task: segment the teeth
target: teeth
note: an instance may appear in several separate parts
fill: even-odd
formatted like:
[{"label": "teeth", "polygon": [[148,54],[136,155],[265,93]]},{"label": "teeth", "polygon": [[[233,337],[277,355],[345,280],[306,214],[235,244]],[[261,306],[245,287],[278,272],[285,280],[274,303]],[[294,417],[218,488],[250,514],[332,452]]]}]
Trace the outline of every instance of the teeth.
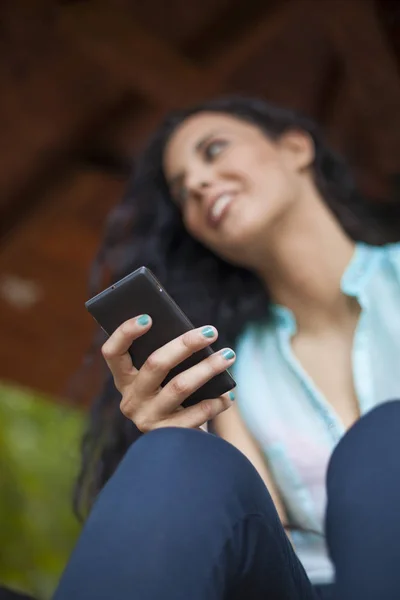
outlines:
[{"label": "teeth", "polygon": [[213,206],[211,211],[211,215],[214,219],[218,219],[222,212],[232,199],[232,195],[225,193],[227,194],[222,194],[218,199]]}]

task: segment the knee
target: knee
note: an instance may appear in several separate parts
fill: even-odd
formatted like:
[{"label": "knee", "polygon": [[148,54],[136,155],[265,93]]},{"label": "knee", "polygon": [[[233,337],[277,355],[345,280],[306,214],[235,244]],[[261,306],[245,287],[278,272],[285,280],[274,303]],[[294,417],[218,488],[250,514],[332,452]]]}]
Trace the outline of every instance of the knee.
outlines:
[{"label": "knee", "polygon": [[400,400],[391,400],[377,406],[359,419],[341,440],[333,452],[329,465],[327,478],[328,492],[343,488],[359,480],[364,474],[368,477],[374,465],[381,467],[383,463],[388,467],[390,462],[397,459],[400,442]]},{"label": "knee", "polygon": [[258,483],[259,476],[250,462],[236,447],[215,435],[196,430],[180,428],[162,428],[146,434],[131,447],[126,458],[127,463],[131,464],[136,472],[143,471],[150,476],[168,474],[169,479],[179,480],[189,477],[189,481],[197,481],[199,485],[214,480],[228,487],[235,486],[242,487],[246,484]]},{"label": "knee", "polygon": [[168,505],[185,505],[185,510],[190,510],[190,506],[195,510],[215,510],[217,506],[232,509],[236,512],[246,511],[265,512],[275,511],[272,501],[263,482],[254,467],[240,451],[224,440],[214,435],[199,431],[180,428],[162,428],[144,435],[130,448],[114,477],[117,485],[126,491],[131,489],[131,498],[150,505],[156,510],[158,505],[164,511]]}]

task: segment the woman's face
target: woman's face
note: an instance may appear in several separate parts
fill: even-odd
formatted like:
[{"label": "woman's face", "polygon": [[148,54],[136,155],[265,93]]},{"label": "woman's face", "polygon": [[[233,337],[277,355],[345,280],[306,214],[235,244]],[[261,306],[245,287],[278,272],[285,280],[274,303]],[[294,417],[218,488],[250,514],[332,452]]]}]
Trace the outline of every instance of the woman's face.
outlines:
[{"label": "woman's face", "polygon": [[227,260],[247,266],[253,249],[260,248],[278,222],[287,214],[299,195],[302,178],[312,161],[312,144],[306,135],[298,130],[286,133],[276,141],[272,141],[257,126],[225,114],[213,113],[198,113],[185,121],[177,128],[167,144],[164,156],[164,171],[174,201],[180,208],[186,228],[193,237]]}]

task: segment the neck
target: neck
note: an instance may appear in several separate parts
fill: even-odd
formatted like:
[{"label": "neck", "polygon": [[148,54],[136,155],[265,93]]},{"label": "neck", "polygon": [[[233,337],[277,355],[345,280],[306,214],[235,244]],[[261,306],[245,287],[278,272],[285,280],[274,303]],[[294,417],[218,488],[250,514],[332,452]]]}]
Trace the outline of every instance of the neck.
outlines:
[{"label": "neck", "polygon": [[343,294],[340,287],[342,276],[354,253],[355,243],[345,233],[320,198],[315,202],[309,201],[307,210],[295,209],[286,222],[279,223],[268,239],[268,248],[262,255],[265,260],[257,271],[269,290],[273,302],[289,308],[295,315],[299,329],[313,331],[333,324],[340,325],[354,312],[356,302]]}]

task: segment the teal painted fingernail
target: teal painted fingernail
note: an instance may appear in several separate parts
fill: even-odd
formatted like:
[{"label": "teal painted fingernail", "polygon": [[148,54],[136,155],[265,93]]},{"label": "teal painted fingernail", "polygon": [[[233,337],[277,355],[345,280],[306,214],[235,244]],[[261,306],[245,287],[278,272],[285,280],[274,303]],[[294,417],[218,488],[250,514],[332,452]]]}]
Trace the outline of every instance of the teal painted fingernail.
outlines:
[{"label": "teal painted fingernail", "polygon": [[234,401],[235,399],[235,395],[233,391],[229,392],[229,397],[231,401]]},{"label": "teal painted fingernail", "polygon": [[213,338],[215,335],[215,331],[212,327],[208,326],[207,326],[203,328],[201,332],[204,337],[209,338]]},{"label": "teal painted fingernail", "polygon": [[223,357],[227,360],[230,360],[234,358],[235,356],[235,352],[231,349],[228,348],[222,351],[222,353]]},{"label": "teal painted fingernail", "polygon": [[149,323],[150,319],[149,315],[145,314],[144,314],[139,317],[138,317],[137,321],[140,326],[145,326]]}]

